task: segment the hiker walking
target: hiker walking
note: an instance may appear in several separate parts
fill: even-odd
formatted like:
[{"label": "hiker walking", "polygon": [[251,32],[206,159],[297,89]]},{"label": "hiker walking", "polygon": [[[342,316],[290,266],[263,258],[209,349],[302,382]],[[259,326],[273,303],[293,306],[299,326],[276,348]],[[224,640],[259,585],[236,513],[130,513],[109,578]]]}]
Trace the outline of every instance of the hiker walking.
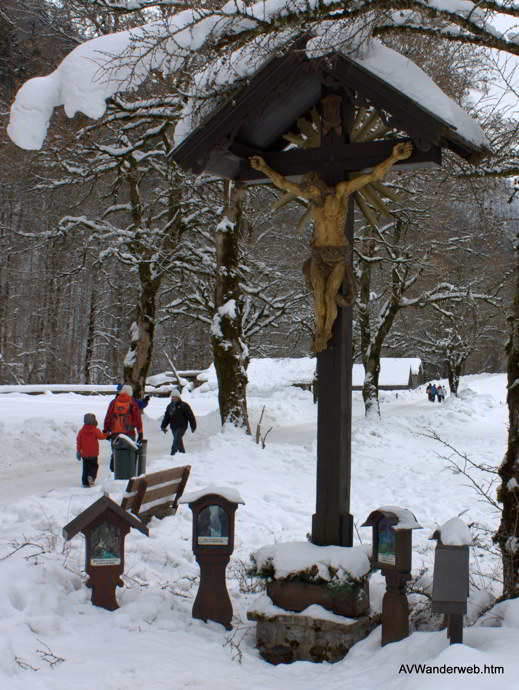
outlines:
[{"label": "hiker walking", "polygon": [[88,413],[84,415],[84,425],[77,434],[76,445],[77,450],[76,455],[77,460],[83,462],[82,473],[82,486],[86,488],[93,486],[97,477],[99,465],[98,459],[99,453],[99,440],[104,439],[108,440],[110,437],[110,433],[102,432],[97,428],[98,424],[96,417],[93,413]]},{"label": "hiker walking", "polygon": [[190,406],[185,402],[181,400],[181,395],[179,389],[173,389],[171,393],[171,400],[166,409],[161,425],[161,430],[166,434],[168,425],[171,429],[173,436],[173,442],[170,454],[174,456],[177,451],[185,454],[185,450],[182,439],[187,429],[189,422],[193,434],[197,426],[194,414]]},{"label": "hiker walking", "polygon": [[[119,435],[124,434],[134,440],[137,432],[137,442],[140,443],[143,438],[143,429],[141,416],[141,412],[137,403],[133,398],[133,391],[131,385],[123,385],[120,392],[115,399],[110,402],[105,418],[103,431],[111,433],[112,447],[114,441]],[[114,472],[113,452],[110,464],[110,470]]]},{"label": "hiker walking", "polygon": [[[151,396],[147,395],[142,399],[135,398],[135,401],[139,407],[139,408],[142,412],[148,405],[151,398]],[[119,393],[120,393],[123,386],[123,384],[119,383],[116,387],[116,398]]]}]

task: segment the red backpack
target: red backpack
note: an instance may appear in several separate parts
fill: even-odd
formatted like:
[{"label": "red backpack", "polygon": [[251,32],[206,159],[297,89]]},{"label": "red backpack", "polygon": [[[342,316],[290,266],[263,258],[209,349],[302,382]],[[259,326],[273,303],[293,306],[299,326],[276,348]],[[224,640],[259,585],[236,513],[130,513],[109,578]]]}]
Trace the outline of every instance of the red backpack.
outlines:
[{"label": "red backpack", "polygon": [[122,402],[117,398],[114,405],[114,419],[112,431],[116,433],[124,433],[133,432],[134,426],[132,421],[131,406],[132,400]]}]

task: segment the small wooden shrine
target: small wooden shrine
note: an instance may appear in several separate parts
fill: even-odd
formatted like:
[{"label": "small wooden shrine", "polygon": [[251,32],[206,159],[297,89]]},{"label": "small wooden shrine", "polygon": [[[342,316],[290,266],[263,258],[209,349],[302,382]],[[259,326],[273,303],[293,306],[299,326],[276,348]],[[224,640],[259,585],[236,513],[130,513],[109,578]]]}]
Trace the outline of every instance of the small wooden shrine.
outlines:
[{"label": "small wooden shrine", "polygon": [[124,570],[124,541],[132,526],[149,537],[149,530],[139,519],[119,506],[105,494],[62,529],[63,538],[68,541],[80,532],[84,533],[86,545],[85,568],[89,576],[86,586],[92,589],[92,604],[112,611],[118,608],[115,591],[117,586],[124,586],[121,577]]}]

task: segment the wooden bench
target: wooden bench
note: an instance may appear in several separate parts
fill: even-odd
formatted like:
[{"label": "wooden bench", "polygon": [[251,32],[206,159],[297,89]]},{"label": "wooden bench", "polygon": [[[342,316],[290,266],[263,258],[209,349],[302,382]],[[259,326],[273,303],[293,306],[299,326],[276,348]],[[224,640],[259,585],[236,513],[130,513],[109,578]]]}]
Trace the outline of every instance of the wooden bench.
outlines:
[{"label": "wooden bench", "polygon": [[174,515],[178,507],[178,501],[184,490],[192,467],[188,465],[160,471],[129,480],[121,505],[123,509],[128,510],[145,522],[155,516],[161,518],[167,515]]}]

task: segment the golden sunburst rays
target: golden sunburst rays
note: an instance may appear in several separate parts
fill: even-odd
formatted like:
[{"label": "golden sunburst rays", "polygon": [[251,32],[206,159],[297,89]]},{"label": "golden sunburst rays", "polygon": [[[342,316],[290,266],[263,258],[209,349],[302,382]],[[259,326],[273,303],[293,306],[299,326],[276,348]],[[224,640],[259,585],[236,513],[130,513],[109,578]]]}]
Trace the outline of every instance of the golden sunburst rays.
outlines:
[{"label": "golden sunburst rays", "polygon": [[[403,198],[389,186],[381,182],[373,182],[354,194],[355,203],[369,224],[377,229],[380,217],[390,217],[391,213],[385,200],[401,202]],[[365,143],[384,138],[391,129],[383,122],[379,113],[371,108],[362,107],[357,110],[352,130],[351,143]],[[305,149],[318,147],[320,143],[321,122],[319,113],[314,106],[307,116],[298,118],[296,124],[299,131],[284,133],[283,138],[295,147]],[[295,193],[286,193],[279,198],[271,208],[277,210],[298,198]],[[311,216],[308,210],[298,222],[298,230],[302,230]],[[362,173],[352,174],[353,178]]]}]

